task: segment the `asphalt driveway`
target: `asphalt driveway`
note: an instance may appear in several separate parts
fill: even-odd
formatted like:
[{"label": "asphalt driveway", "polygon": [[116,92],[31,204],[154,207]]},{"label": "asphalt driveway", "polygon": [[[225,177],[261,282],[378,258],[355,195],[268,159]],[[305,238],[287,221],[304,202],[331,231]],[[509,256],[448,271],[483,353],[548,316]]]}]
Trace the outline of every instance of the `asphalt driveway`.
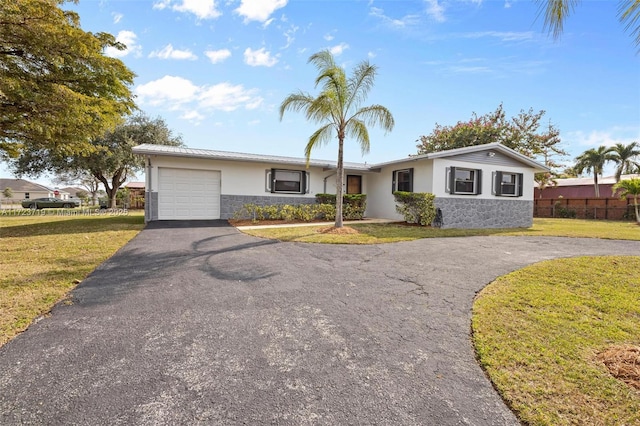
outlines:
[{"label": "asphalt driveway", "polygon": [[539,260],[577,255],[640,254],[640,242],[531,237],[483,237],[432,239],[372,246],[352,246],[281,243],[247,236],[221,222],[168,223],[152,224],[92,274],[72,293],[72,297],[0,350],[0,424],[156,425],[195,424],[297,424],[510,425],[519,423],[499,397],[476,362],[470,340],[470,311],[475,293],[499,276]]}]

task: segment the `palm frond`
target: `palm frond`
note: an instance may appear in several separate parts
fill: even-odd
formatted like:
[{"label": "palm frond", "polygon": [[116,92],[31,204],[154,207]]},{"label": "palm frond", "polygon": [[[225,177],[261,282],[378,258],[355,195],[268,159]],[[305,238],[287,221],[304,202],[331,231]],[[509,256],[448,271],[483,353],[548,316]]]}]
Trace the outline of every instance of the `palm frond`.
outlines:
[{"label": "palm frond", "polygon": [[387,108],[381,105],[374,104],[360,109],[350,118],[350,120],[354,118],[362,120],[369,126],[375,126],[379,125],[386,133],[392,131],[395,124],[393,116]]},{"label": "palm frond", "polygon": [[359,144],[363,155],[369,153],[370,149],[370,142],[369,133],[366,125],[363,121],[356,118],[351,118],[347,123],[345,127],[345,134],[347,137],[351,137],[355,139]]},{"label": "palm frond", "polygon": [[283,101],[280,106],[279,112],[280,120],[282,120],[285,111],[290,110],[297,112],[299,112],[303,110],[307,110],[314,100],[314,98],[310,95],[301,91],[291,94],[286,98]]},{"label": "palm frond", "polygon": [[367,97],[369,92],[373,86],[377,72],[377,68],[375,65],[371,65],[368,61],[363,61],[355,67],[353,74],[349,79],[347,86],[349,91],[349,99],[347,103],[347,110],[353,108],[357,109],[360,105]]},{"label": "palm frond", "polygon": [[544,16],[544,29],[551,33],[552,33],[554,39],[559,39],[562,33],[565,20],[573,12],[575,8],[580,2],[580,0],[535,0],[539,4],[538,17],[542,15]]},{"label": "palm frond", "polygon": [[634,42],[640,53],[640,0],[624,0],[619,2],[618,11],[619,21],[625,25],[625,31],[630,31],[634,38]]},{"label": "palm frond", "polygon": [[304,151],[308,168],[308,166],[312,150],[317,147],[320,147],[328,143],[331,139],[333,133],[334,125],[333,123],[328,123],[319,129],[314,132],[309,139]]}]

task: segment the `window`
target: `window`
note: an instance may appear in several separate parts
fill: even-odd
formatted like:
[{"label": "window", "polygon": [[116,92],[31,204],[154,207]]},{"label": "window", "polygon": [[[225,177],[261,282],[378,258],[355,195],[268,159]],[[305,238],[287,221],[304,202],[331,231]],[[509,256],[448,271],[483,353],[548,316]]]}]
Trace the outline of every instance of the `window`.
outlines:
[{"label": "window", "polygon": [[274,193],[290,193],[303,194],[308,192],[308,173],[304,171],[275,169],[266,170],[266,191]]},{"label": "window", "polygon": [[399,191],[409,192],[413,192],[413,168],[409,168],[411,169],[406,169],[393,171],[392,192]]},{"label": "window", "polygon": [[482,171],[478,169],[470,169],[466,168],[450,167],[447,172],[448,173],[447,184],[447,192],[452,194],[469,195],[476,195],[481,194],[481,183]]},{"label": "window", "polygon": [[493,191],[495,195],[502,196],[510,196],[515,197],[524,195],[522,186],[523,178],[523,174],[518,173],[497,171],[493,173]]},{"label": "window", "polygon": [[26,192],[25,195],[25,199],[30,199],[30,193]]}]

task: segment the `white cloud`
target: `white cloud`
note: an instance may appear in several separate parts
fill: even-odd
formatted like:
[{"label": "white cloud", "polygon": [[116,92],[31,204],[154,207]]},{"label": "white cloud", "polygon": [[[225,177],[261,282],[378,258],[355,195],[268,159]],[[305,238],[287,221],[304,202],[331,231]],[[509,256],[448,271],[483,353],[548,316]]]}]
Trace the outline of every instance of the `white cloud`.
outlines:
[{"label": "white cloud", "polygon": [[618,143],[629,144],[638,139],[623,129],[614,128],[607,130],[593,130],[588,133],[582,131],[568,132],[565,140],[569,142],[573,145],[578,145],[589,148],[603,146],[612,146]]},{"label": "white cloud", "polygon": [[205,117],[197,111],[193,110],[188,110],[190,111],[186,111],[179,117],[186,120],[197,124],[201,122]]},{"label": "white cloud", "polygon": [[444,6],[440,4],[438,0],[425,0],[427,7],[426,11],[429,16],[438,22],[444,22],[446,19],[444,15],[445,10]]},{"label": "white cloud", "polygon": [[149,54],[150,58],[156,57],[162,59],[188,60],[196,60],[197,56],[188,50],[178,50],[174,49],[172,45],[170,43],[162,49],[158,51],[154,51]]},{"label": "white cloud", "polygon": [[263,98],[259,96],[257,89],[246,89],[241,85],[234,85],[225,82],[210,86],[206,85],[199,86],[187,79],[180,77],[167,75],[159,79],[138,86],[135,90],[141,105],[159,106],[169,110],[175,110],[182,111],[181,118],[194,122],[202,121],[205,117],[203,112],[208,110],[233,111],[239,108],[254,109],[262,104]]},{"label": "white cloud", "polygon": [[367,55],[369,59],[372,59],[376,57],[377,56],[375,52],[373,52],[369,51]]},{"label": "white cloud", "polygon": [[390,18],[384,14],[384,10],[380,8],[375,7],[371,7],[369,14],[374,17],[379,19],[386,25],[390,27],[398,29],[403,28],[417,24],[419,21],[419,15],[406,15],[399,19]]},{"label": "white cloud", "polygon": [[169,8],[175,11],[194,14],[199,19],[214,19],[220,16],[221,12],[216,7],[216,0],[160,0],[154,3],[153,8],[156,9],[161,10]]},{"label": "white cloud", "polygon": [[240,6],[234,11],[238,14],[244,17],[244,22],[247,23],[251,21],[255,21],[264,22],[268,21],[272,13],[276,10],[286,6],[289,0],[241,0]]},{"label": "white cloud", "polygon": [[198,98],[199,106],[216,110],[228,111],[232,111],[242,107],[246,109],[255,109],[264,101],[258,96],[256,89],[246,89],[241,85],[232,85],[228,83],[220,83],[203,89]]},{"label": "white cloud", "polygon": [[275,65],[278,61],[277,57],[271,56],[271,53],[262,48],[254,51],[250,48],[247,48],[244,53],[245,64],[246,63],[251,66],[263,66],[270,67]]},{"label": "white cloud", "polygon": [[133,31],[123,30],[118,33],[116,37],[116,41],[125,45],[127,49],[119,50],[113,47],[107,47],[104,52],[106,56],[117,58],[125,57],[131,53],[136,54],[140,54],[141,48],[137,43],[137,36]]},{"label": "white cloud", "polygon": [[329,48],[329,50],[334,56],[338,56],[342,54],[345,50],[349,48],[349,45],[344,42],[340,44]]},{"label": "white cloud", "polygon": [[291,45],[295,39],[294,35],[300,27],[292,25],[288,30],[284,32],[284,35],[287,41],[286,45],[282,49],[286,49],[291,46]]},{"label": "white cloud", "polygon": [[534,34],[532,31],[522,32],[511,32],[489,31],[482,32],[466,33],[461,36],[467,38],[475,38],[492,37],[500,39],[502,41],[520,41],[531,40],[534,38]]},{"label": "white cloud", "polygon": [[193,101],[201,89],[190,81],[181,77],[171,76],[165,76],[161,78],[139,86],[134,90],[141,103],[155,106],[162,105],[167,105],[169,109],[177,109],[179,105]]},{"label": "white cloud", "polygon": [[335,38],[334,37],[332,34],[328,33],[326,34],[325,34],[323,38],[327,41],[331,41]]},{"label": "white cloud", "polygon": [[113,18],[113,22],[114,24],[118,24],[122,19],[123,18],[123,14],[113,12],[115,13],[112,13]]},{"label": "white cloud", "polygon": [[227,49],[221,49],[219,50],[205,51],[205,54],[213,64],[219,63],[222,62],[228,58],[232,55],[230,51]]}]

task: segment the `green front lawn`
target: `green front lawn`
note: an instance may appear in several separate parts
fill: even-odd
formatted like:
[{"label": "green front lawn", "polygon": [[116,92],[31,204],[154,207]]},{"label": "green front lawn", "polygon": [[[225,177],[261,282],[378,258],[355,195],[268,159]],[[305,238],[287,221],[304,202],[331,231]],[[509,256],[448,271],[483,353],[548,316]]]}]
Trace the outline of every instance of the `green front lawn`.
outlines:
[{"label": "green front lawn", "polygon": [[260,237],[288,241],[319,243],[350,244],[372,244],[387,243],[425,238],[498,235],[505,236],[555,236],[635,240],[640,240],[640,227],[631,222],[566,219],[534,219],[533,227],[525,229],[442,229],[426,227],[368,223],[349,225],[353,229],[358,230],[358,234],[330,234],[318,232],[332,225],[291,227],[285,226],[273,228],[251,229],[242,230],[247,234]]},{"label": "green front lawn", "polygon": [[110,257],[144,227],[144,218],[141,212],[131,212],[127,215],[82,215],[79,210],[46,210],[35,212],[23,211],[31,216],[12,216],[0,210],[0,346],[25,329],[35,318],[48,312],[55,303],[61,299],[101,263]]},{"label": "green front lawn", "polygon": [[[640,256],[613,256],[609,257],[584,257],[547,261],[530,266],[499,278],[480,293],[474,305],[472,322],[473,338],[479,360],[504,399],[525,425],[640,425],[640,391],[611,375],[599,357],[600,353],[611,347],[628,346],[640,351]],[[636,382],[640,387],[640,352],[630,352],[635,361]]]}]

